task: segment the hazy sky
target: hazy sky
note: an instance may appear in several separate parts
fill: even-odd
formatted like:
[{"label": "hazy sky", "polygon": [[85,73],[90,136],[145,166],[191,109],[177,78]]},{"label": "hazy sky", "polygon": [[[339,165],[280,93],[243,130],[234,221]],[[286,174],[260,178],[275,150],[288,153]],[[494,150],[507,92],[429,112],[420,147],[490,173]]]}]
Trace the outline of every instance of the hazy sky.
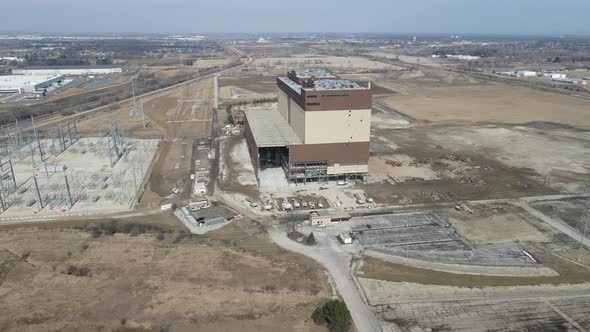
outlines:
[{"label": "hazy sky", "polygon": [[20,1],[0,0],[0,32],[126,32],[169,33],[183,32],[200,33],[235,32],[348,32],[414,33],[535,34],[567,34],[590,35],[590,23],[587,18],[590,11],[590,0],[352,0],[165,0],[32,0]]}]

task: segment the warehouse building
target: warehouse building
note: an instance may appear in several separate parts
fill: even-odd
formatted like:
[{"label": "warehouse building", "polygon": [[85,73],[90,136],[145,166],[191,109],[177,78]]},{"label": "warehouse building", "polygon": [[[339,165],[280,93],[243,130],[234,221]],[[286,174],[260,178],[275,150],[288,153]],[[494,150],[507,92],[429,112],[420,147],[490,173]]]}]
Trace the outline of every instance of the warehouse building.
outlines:
[{"label": "warehouse building", "polygon": [[270,167],[283,167],[289,180],[295,182],[322,181],[346,179],[365,179],[368,169],[372,95],[369,87],[364,87],[352,81],[339,79],[336,75],[319,70],[308,70],[299,72],[291,71],[284,77],[277,78],[278,94],[278,110],[245,110],[246,137],[257,176],[261,170]]},{"label": "warehouse building", "polygon": [[79,65],[74,65],[70,66],[32,66],[21,69],[14,69],[12,74],[27,75],[68,75],[75,76],[98,75],[103,75],[117,73],[121,73],[126,70],[126,66],[110,65],[97,65],[93,66]]},{"label": "warehouse building", "polygon": [[55,84],[59,84],[63,80],[63,76],[54,74],[55,75],[10,75],[0,76],[0,93],[42,93],[47,88]]}]

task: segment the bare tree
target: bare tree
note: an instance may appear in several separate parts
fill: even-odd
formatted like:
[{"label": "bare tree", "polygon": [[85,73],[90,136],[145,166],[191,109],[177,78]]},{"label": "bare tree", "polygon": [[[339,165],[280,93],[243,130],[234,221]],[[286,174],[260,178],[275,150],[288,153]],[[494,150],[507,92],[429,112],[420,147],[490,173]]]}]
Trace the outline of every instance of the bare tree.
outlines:
[{"label": "bare tree", "polygon": [[293,214],[289,214],[291,215],[288,215],[286,225],[287,223],[287,235],[290,236],[295,235],[298,230],[301,224],[301,222],[297,217],[297,216]]}]

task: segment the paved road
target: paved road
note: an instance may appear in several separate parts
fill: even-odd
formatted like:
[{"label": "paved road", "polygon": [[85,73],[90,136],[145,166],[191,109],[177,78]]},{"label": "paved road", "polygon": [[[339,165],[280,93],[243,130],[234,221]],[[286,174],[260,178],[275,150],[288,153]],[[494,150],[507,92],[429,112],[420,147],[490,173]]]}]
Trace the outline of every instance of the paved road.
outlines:
[{"label": "paved road", "polygon": [[12,217],[0,218],[0,226],[18,224],[44,222],[53,222],[73,220],[93,220],[116,219],[120,219],[156,215],[166,213],[166,211],[162,211],[158,205],[157,207],[147,208],[124,211],[110,212],[102,213],[98,212],[94,213],[72,213],[65,216],[62,214],[57,213],[53,215],[44,215],[25,217]]},{"label": "paved road", "polygon": [[317,261],[327,269],[331,275],[336,285],[337,290],[347,305],[358,332],[362,332],[381,331],[380,326],[377,320],[367,304],[363,300],[363,296],[352,278],[350,273],[351,259],[351,255],[338,248],[339,245],[335,239],[326,234],[315,232],[318,242],[318,246],[310,247],[298,243],[287,238],[284,230],[274,228],[269,230],[269,234],[272,240],[278,245],[288,250],[302,254],[311,258]]},{"label": "paved road", "polygon": [[[525,202],[514,202],[513,204],[525,210],[535,217],[546,223],[557,230],[569,236],[574,240],[578,241],[582,238],[582,234],[577,230],[569,226],[564,223],[549,216],[535,209],[530,206]],[[588,237],[584,237],[583,242],[586,246],[590,245],[590,240]]]}]

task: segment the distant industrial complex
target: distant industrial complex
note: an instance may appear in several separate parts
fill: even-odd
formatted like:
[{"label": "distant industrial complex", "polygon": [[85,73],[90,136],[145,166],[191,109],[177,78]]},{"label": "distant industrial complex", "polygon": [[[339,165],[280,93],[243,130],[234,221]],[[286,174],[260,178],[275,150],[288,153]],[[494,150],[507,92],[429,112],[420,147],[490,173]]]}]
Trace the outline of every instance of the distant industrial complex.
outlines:
[{"label": "distant industrial complex", "polygon": [[126,70],[126,66],[112,65],[97,65],[93,66],[81,65],[74,65],[72,66],[32,66],[21,69],[17,69],[13,70],[13,74],[22,75],[71,75],[75,76],[92,75],[102,75],[116,73],[120,73]]},{"label": "distant industrial complex", "polygon": [[290,71],[286,77],[277,77],[278,95],[278,110],[246,110],[245,115],[246,138],[257,175],[262,170],[269,167],[283,167],[289,180],[294,182],[323,181],[334,179],[364,179],[368,171],[372,95],[369,87],[364,87],[349,80],[343,80],[333,74],[320,70]]},{"label": "distant industrial complex", "polygon": [[64,83],[68,84],[71,80],[64,81],[66,76],[88,76],[88,77],[112,74],[121,73],[127,70],[127,66],[107,65],[100,65],[90,66],[82,65],[80,66],[34,66],[17,69],[12,70],[13,75],[0,75],[0,94],[9,94],[32,93],[40,94],[57,87]]},{"label": "distant industrial complex", "polygon": [[42,93],[45,89],[50,87],[53,85],[58,84],[63,80],[63,76],[58,74],[40,74],[36,75],[10,75],[0,76],[0,93]]}]

